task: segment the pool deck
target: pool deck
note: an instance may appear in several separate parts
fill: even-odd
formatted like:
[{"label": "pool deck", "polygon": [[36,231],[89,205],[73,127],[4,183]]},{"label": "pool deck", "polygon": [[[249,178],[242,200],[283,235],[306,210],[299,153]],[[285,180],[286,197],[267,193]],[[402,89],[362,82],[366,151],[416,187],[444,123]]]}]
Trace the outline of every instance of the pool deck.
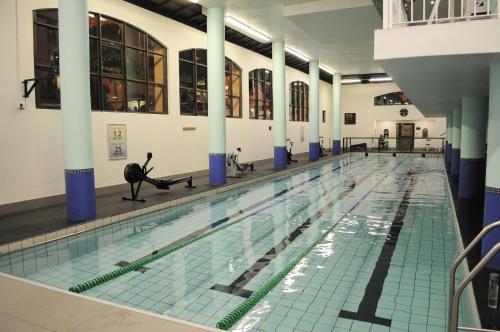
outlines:
[{"label": "pool deck", "polygon": [[[171,202],[211,191],[216,188],[222,188],[271,175],[280,175],[285,171],[274,171],[273,159],[255,161],[255,171],[243,174],[241,178],[227,178],[227,185],[215,187],[209,185],[208,170],[169,176],[168,178],[175,178],[189,176],[193,176],[193,184],[196,188],[186,189],[183,184],[176,185],[169,190],[159,190],[148,184],[143,185],[140,192],[140,198],[144,198],[147,202],[127,201],[121,199],[125,196],[130,197],[130,187],[128,183],[106,187],[96,189],[97,220],[151,207],[159,204]],[[0,245],[3,245],[49,233],[80,224],[68,222],[66,212],[66,202],[65,195],[58,195],[49,197],[13,203],[0,206]],[[311,163],[308,158],[308,153],[293,155],[297,161],[288,165],[288,171],[335,158],[329,155]]]}]

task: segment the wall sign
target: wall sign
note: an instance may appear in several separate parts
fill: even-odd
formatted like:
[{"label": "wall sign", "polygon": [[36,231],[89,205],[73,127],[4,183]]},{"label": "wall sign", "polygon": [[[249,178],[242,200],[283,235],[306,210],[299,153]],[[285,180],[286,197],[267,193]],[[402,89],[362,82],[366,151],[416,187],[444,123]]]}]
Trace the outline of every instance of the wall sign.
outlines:
[{"label": "wall sign", "polygon": [[403,107],[400,111],[400,115],[403,117],[406,117],[407,116],[409,112],[408,113],[408,109],[404,108]]},{"label": "wall sign", "polygon": [[108,124],[108,146],[109,160],[126,159],[127,157],[127,141],[126,124]]}]

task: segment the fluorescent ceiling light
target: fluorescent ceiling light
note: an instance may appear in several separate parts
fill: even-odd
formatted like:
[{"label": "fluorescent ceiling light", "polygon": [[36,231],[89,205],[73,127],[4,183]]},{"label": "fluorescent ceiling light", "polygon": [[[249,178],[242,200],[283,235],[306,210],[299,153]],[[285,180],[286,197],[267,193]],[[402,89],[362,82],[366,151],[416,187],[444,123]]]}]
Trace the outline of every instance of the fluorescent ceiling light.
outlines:
[{"label": "fluorescent ceiling light", "polygon": [[259,41],[266,43],[270,42],[271,38],[263,33],[260,32],[255,29],[247,24],[231,16],[227,16],[226,21],[229,25],[237,30],[240,30],[240,32],[245,32]]},{"label": "fluorescent ceiling light", "polygon": [[363,80],[356,78],[354,79],[342,79],[341,82],[342,84],[346,84],[359,83]]},{"label": "fluorescent ceiling light", "polygon": [[392,81],[392,78],[390,77],[373,77],[375,78],[371,78],[370,77],[369,82],[387,82]]},{"label": "fluorescent ceiling light", "polygon": [[324,65],[320,64],[319,67],[319,68],[332,75],[336,74],[334,73],[336,72],[332,69]]},{"label": "fluorescent ceiling light", "polygon": [[189,0],[193,3],[197,3],[200,1],[198,0]]},{"label": "fluorescent ceiling light", "polygon": [[285,47],[285,51],[303,60],[308,62],[312,60],[311,59],[307,57],[307,56],[300,52],[294,49],[289,47]]}]

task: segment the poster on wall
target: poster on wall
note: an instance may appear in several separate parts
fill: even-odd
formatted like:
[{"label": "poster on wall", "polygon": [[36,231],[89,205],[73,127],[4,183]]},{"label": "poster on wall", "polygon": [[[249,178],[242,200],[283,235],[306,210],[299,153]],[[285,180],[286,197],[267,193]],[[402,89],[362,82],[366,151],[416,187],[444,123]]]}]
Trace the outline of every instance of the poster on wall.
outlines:
[{"label": "poster on wall", "polygon": [[126,124],[108,124],[108,146],[109,160],[127,159],[127,143]]}]

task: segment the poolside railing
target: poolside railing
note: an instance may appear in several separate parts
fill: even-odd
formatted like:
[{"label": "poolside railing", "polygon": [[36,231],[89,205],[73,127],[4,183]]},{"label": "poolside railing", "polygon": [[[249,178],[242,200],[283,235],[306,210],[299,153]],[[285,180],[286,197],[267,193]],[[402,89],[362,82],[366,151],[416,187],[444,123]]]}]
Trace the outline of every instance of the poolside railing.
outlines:
[{"label": "poolside railing", "polygon": [[343,137],[342,151],[345,153],[350,152],[365,152],[388,153],[417,153],[444,154],[445,137],[429,137],[427,138],[417,137]]}]

